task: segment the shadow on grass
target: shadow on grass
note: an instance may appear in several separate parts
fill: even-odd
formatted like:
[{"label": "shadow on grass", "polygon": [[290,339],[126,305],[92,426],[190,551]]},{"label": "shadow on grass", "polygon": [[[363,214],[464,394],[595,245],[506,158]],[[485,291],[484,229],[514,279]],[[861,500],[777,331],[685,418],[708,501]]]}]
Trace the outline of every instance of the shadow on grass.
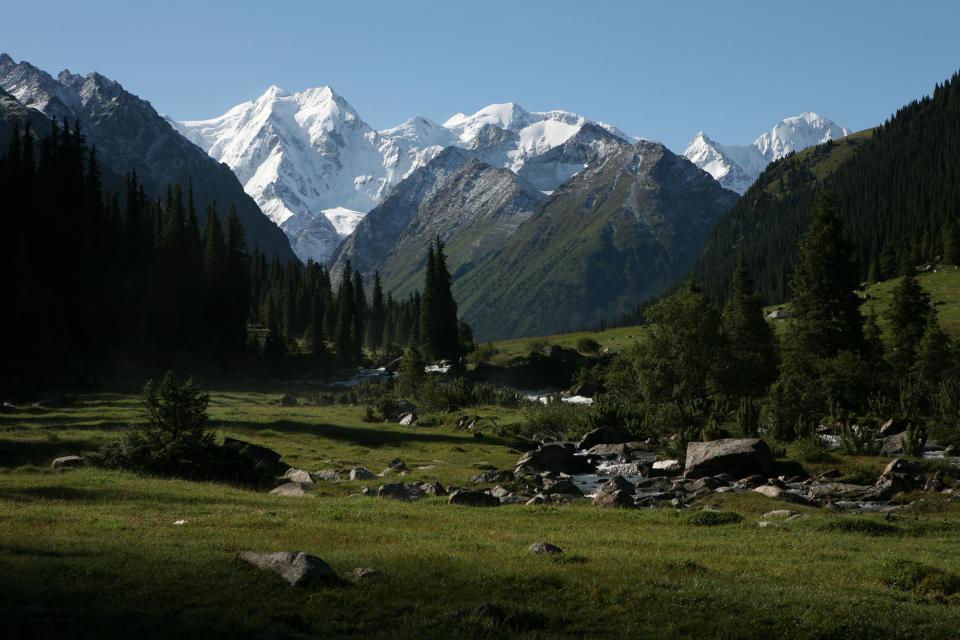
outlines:
[{"label": "shadow on grass", "polygon": [[51,416],[32,417],[27,418],[6,416],[0,418],[0,428],[13,429],[26,429],[50,427],[54,428],[59,427],[77,430],[114,430],[124,428],[130,425],[132,421],[101,420],[91,416],[75,416],[53,415]]},{"label": "shadow on grass", "polygon": [[49,440],[34,440],[18,439],[10,440],[0,439],[0,468],[12,468],[29,464],[39,466],[48,465],[54,458],[70,455],[78,455],[83,451],[95,451],[103,444],[105,440],[95,439],[53,441]]},{"label": "shadow on grass", "polygon": [[125,502],[161,504],[165,507],[176,505],[242,505],[246,503],[243,499],[205,495],[188,496],[172,492],[153,492],[124,489],[94,488],[80,488],[55,485],[42,487],[29,487],[0,490],[0,499],[16,502],[33,502],[39,500],[50,500],[95,503],[99,502],[118,503]]},{"label": "shadow on grass", "polygon": [[[353,427],[321,423],[313,424],[291,421],[282,420],[262,422],[226,421],[215,424],[216,428],[256,433],[263,430],[272,430],[279,434],[307,434],[342,442],[346,442],[368,448],[397,447],[408,443],[463,444],[472,441],[468,437],[436,432],[427,429],[404,431],[393,429],[379,429],[374,425],[367,427]],[[487,435],[473,442],[496,446],[513,447],[513,442],[498,436]]]}]

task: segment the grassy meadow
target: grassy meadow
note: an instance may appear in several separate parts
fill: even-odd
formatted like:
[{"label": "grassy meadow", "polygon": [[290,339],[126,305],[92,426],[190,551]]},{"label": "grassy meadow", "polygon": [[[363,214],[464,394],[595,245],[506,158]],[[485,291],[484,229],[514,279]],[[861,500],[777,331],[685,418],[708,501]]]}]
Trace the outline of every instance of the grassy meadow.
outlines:
[{"label": "grassy meadow", "polygon": [[[960,510],[952,503],[926,501],[888,521],[873,515],[836,515],[754,495],[715,495],[698,504],[740,513],[740,523],[699,527],[690,522],[691,510],[617,511],[587,505],[481,508],[449,506],[442,497],[407,504],[357,495],[360,483],[319,484],[310,496],[285,498],[213,483],[196,483],[87,468],[59,473],[48,469],[52,457],[92,450],[141,417],[135,395],[82,394],[76,408],[0,413],[0,613],[15,637],[261,638],[658,637],[908,638],[955,637],[960,624],[960,602],[937,591],[891,587],[897,560],[911,560],[941,571],[945,581],[959,579]],[[363,465],[377,472],[398,456],[413,470],[403,481],[430,480],[462,485],[482,467],[510,468],[520,454],[511,440],[490,431],[481,438],[453,428],[454,414],[433,428],[366,423],[362,406],[279,407],[276,394],[214,392],[210,409],[217,431],[273,447],[292,465],[312,470]],[[304,550],[324,558],[344,578],[356,567],[376,567],[379,577],[301,591],[235,560],[242,551]],[[756,525],[767,511],[785,508],[805,512],[807,517],[766,529]],[[518,411],[489,408],[474,411],[504,426],[523,419]],[[544,539],[565,549],[560,559],[531,555],[526,547]]]}]

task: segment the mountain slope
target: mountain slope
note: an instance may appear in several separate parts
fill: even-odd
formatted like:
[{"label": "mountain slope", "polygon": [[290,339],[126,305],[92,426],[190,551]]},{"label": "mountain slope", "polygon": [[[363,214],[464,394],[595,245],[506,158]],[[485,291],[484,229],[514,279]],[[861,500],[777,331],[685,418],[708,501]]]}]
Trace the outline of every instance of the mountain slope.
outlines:
[{"label": "mountain slope", "polygon": [[671,286],[688,268],[713,225],[737,200],[736,194],[721,187],[711,176],[657,143],[641,141],[634,145],[622,145],[604,160],[580,172],[555,191],[530,220],[521,225],[504,246],[485,263],[454,282],[454,290],[463,314],[481,340],[527,335],[542,335],[592,324],[618,315]]},{"label": "mountain slope", "polygon": [[827,188],[836,193],[849,238],[853,242],[864,280],[880,280],[895,276],[902,264],[918,265],[951,251],[956,262],[960,237],[960,76],[954,75],[948,82],[936,86],[931,96],[905,106],[878,128],[809,149],[772,164],[709,236],[695,270],[709,296],[722,301],[727,295],[735,248],[739,243],[752,270],[760,292],[767,304],[789,300],[788,277],[792,269],[798,242],[807,227],[818,189]]},{"label": "mountain slope", "polygon": [[82,76],[63,71],[55,78],[26,62],[17,63],[6,54],[0,54],[0,86],[24,105],[36,109],[50,118],[78,120],[89,143],[96,145],[99,160],[119,176],[134,170],[150,195],[159,196],[173,183],[186,184],[192,177],[196,203],[201,212],[208,202],[216,202],[223,216],[230,203],[236,204],[238,215],[245,228],[248,242],[268,254],[291,260],[294,256],[283,233],[264,217],[254,201],[246,194],[229,168],[215,161],[177,133],[147,102],[124,90],[121,85],[97,73]]},{"label": "mountain slope", "polygon": [[[423,117],[414,117],[395,127],[374,132],[345,100],[326,86],[291,94],[273,87],[257,99],[237,106],[218,118],[173,123],[181,133],[213,156],[233,168],[246,190],[288,235],[297,254],[304,260],[328,261],[344,237],[349,234],[362,215],[384,201],[391,189],[450,145],[467,149],[483,163],[521,173],[543,191],[553,190],[598,154],[586,127],[599,127],[606,137],[627,137],[613,126],[592,122],[580,115],[562,111],[533,113],[513,104],[491,105],[472,115],[457,114],[441,126]],[[564,157],[549,154],[581,133],[579,151]],[[336,218],[344,209],[353,213],[346,217]]]},{"label": "mountain slope", "polygon": [[428,241],[438,235],[447,243],[448,265],[455,279],[467,273],[500,247],[545,198],[537,189],[509,170],[490,166],[476,159],[471,152],[455,147],[449,147],[394,188],[384,201],[362,219],[354,232],[342,245],[333,259],[331,271],[338,278],[348,259],[354,268],[367,276],[379,270],[386,291],[398,296],[421,288]]},{"label": "mountain slope", "polygon": [[804,112],[798,116],[786,118],[755,140],[750,146],[721,145],[713,141],[702,131],[697,134],[688,146],[683,155],[696,165],[709,173],[724,186],[742,194],[750,187],[767,165],[791,153],[831,140],[837,140],[849,134],[848,130],[813,112]]}]

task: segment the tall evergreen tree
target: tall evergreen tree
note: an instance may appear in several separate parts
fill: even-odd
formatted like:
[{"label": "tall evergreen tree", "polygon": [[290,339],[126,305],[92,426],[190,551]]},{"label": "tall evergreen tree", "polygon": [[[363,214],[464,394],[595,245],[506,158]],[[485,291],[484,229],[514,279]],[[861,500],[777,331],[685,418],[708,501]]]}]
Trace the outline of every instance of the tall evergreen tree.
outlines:
[{"label": "tall evergreen tree", "polygon": [[354,323],[354,307],[355,301],[352,282],[353,271],[349,261],[348,261],[341,276],[337,299],[337,318],[334,337],[334,345],[338,356],[344,364],[356,364],[356,359],[353,337]]},{"label": "tall evergreen tree", "polygon": [[887,312],[890,327],[891,347],[889,358],[894,370],[901,374],[907,374],[914,364],[917,349],[926,331],[933,312],[930,296],[922,287],[915,275],[913,268],[905,264],[903,267],[904,275],[894,289],[891,304]]},{"label": "tall evergreen tree", "polygon": [[366,344],[370,349],[375,351],[380,349],[384,342],[384,326],[386,314],[386,310],[381,281],[379,272],[375,271],[370,309],[367,327],[367,335]]}]

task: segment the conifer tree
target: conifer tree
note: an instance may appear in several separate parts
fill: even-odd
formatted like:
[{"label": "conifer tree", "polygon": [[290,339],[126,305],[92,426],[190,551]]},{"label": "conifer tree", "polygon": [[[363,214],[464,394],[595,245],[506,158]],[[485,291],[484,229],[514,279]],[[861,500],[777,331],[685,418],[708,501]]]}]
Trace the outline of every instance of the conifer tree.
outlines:
[{"label": "conifer tree", "polygon": [[384,341],[384,326],[386,310],[380,276],[378,271],[374,271],[374,278],[371,302],[367,327],[367,333],[366,344],[370,349],[375,351],[380,349]]},{"label": "conifer tree", "polygon": [[334,337],[334,345],[338,356],[344,364],[352,364],[356,362],[353,337],[354,317],[354,295],[352,281],[353,273],[351,265],[348,260],[341,277],[337,298],[337,318]]},{"label": "conifer tree", "polygon": [[441,345],[440,330],[438,326],[440,314],[440,302],[437,290],[437,280],[434,248],[432,241],[427,254],[424,281],[424,285],[422,293],[419,314],[419,320],[420,342],[423,352],[428,358],[435,359],[440,357]]},{"label": "conifer tree", "polygon": [[894,370],[902,374],[908,373],[913,366],[917,348],[927,329],[933,310],[929,294],[925,292],[909,265],[903,265],[904,275],[894,289],[890,308],[886,311],[890,326],[891,346],[889,357]]},{"label": "conifer tree", "polygon": [[721,321],[721,330],[727,352],[723,374],[725,391],[733,395],[758,397],[764,395],[777,374],[776,340],[772,330],[764,318],[762,303],[754,288],[754,284],[745,261],[740,253],[733,277],[732,292],[723,310]]},{"label": "conifer tree", "polygon": [[414,396],[422,386],[426,379],[424,359],[415,341],[411,340],[402,358],[398,372],[398,381],[399,391],[401,395],[410,396]]},{"label": "conifer tree", "polygon": [[957,365],[957,361],[954,343],[942,328],[935,315],[931,314],[929,318],[923,335],[917,347],[916,354],[912,368],[912,374],[916,380],[931,389],[936,387],[946,376],[954,371]]}]

